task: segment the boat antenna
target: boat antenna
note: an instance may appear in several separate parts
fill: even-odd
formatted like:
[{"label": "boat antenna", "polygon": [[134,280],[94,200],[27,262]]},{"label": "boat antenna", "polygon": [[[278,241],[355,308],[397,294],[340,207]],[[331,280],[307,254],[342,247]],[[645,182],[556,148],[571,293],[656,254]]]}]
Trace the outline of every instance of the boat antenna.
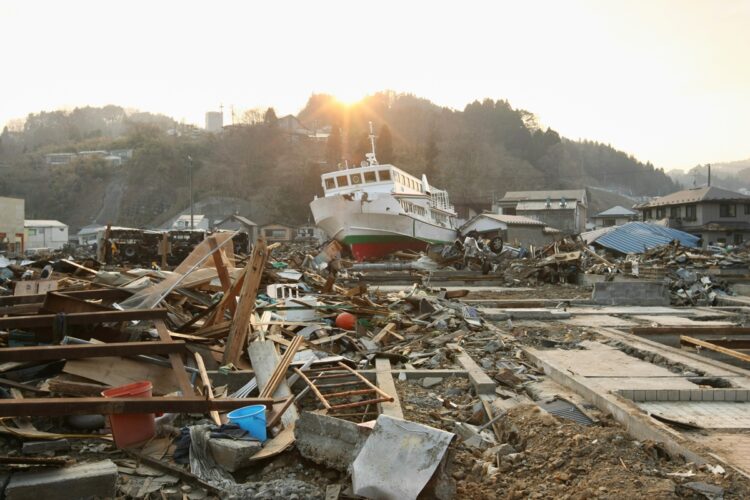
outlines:
[{"label": "boat antenna", "polygon": [[369,136],[371,144],[372,152],[365,155],[370,166],[371,165],[376,165],[378,164],[375,153],[375,136],[373,130],[373,125],[371,120],[369,124],[370,133]]}]

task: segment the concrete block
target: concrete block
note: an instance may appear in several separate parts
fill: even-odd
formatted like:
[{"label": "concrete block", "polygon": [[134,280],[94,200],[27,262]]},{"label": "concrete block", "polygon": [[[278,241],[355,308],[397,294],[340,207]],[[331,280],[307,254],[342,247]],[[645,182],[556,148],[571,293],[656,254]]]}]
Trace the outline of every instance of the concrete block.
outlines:
[{"label": "concrete block", "polygon": [[701,400],[704,401],[714,401],[714,394],[713,390],[708,389],[705,389],[701,390]]},{"label": "concrete block", "polygon": [[691,389],[690,392],[690,400],[693,401],[701,401],[703,400],[702,395],[702,390],[700,389]]},{"label": "concrete block", "polygon": [[658,390],[657,393],[657,401],[669,401],[669,391],[667,390]]},{"label": "concrete block", "polygon": [[658,391],[656,390],[646,390],[645,393],[645,401],[658,401]]},{"label": "concrete block", "polygon": [[679,390],[669,390],[668,393],[668,401],[680,401],[680,394]]},{"label": "concrete block", "polygon": [[691,394],[690,390],[680,390],[679,393],[679,401],[690,401]]},{"label": "concrete block", "polygon": [[736,401],[748,401],[749,399],[748,394],[750,391],[746,390],[736,390]]},{"label": "concrete block", "polygon": [[41,454],[50,451],[64,451],[70,449],[70,442],[66,439],[57,439],[59,440],[37,441],[24,442],[22,446],[22,454],[27,455]]},{"label": "concrete block", "polygon": [[620,396],[627,399],[634,400],[634,395],[635,391],[633,390],[621,390],[617,392],[619,392]]},{"label": "concrete block", "polygon": [[670,301],[669,290],[662,282],[654,281],[634,281],[632,282],[603,282],[595,283],[592,295],[592,300],[595,304],[604,305],[637,306],[670,306]]},{"label": "concrete block", "polygon": [[302,412],[295,425],[295,431],[296,447],[302,456],[315,462],[337,470],[345,472],[354,460],[370,434],[371,430],[348,421],[337,418],[310,412]]},{"label": "concrete block", "polygon": [[42,498],[87,498],[94,497],[99,498],[114,497],[118,471],[117,467],[110,459],[97,462],[80,464],[65,468],[33,472],[21,472],[13,474],[10,481],[5,490],[5,499],[10,500],[38,500]]},{"label": "concrete block", "polygon": [[736,391],[732,389],[724,391],[725,401],[736,401]]},{"label": "concrete block", "polygon": [[426,377],[422,379],[421,383],[422,387],[426,388],[430,388],[440,384],[443,382],[443,379],[438,377]]},{"label": "concrete block", "polygon": [[723,390],[715,390],[717,391],[713,391],[714,399],[714,401],[725,401],[725,391]]},{"label": "concrete block", "polygon": [[211,438],[208,443],[211,454],[217,464],[227,471],[232,472],[238,471],[251,465],[251,459],[262,447],[260,441],[251,441],[237,440],[229,438]]},{"label": "concrete block", "polygon": [[643,390],[635,390],[634,392],[634,396],[633,400],[636,402],[642,402],[646,401],[645,395],[645,391]]}]

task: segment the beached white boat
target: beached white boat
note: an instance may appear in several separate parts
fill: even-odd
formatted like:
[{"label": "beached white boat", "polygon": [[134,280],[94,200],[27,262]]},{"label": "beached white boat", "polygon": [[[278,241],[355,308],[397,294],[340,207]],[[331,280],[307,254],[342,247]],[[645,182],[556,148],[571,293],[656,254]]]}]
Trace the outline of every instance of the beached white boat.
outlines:
[{"label": "beached white boat", "polygon": [[312,201],[310,205],[316,224],[331,237],[350,247],[356,260],[366,260],[378,258],[398,250],[424,250],[428,244],[453,242],[457,236],[456,213],[449,201],[448,192],[430,186],[426,177],[417,178],[392,165],[377,163],[374,150],[374,136],[370,135],[373,149],[361,166],[328,173],[321,175],[325,196]]}]

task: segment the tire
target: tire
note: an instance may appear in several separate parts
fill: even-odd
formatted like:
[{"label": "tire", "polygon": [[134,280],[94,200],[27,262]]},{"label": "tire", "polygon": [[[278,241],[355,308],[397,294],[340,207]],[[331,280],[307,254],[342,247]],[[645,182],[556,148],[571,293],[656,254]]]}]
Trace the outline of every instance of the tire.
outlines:
[{"label": "tire", "polygon": [[489,246],[493,253],[497,254],[501,252],[503,248],[504,244],[503,239],[500,237],[494,237],[490,242]]}]

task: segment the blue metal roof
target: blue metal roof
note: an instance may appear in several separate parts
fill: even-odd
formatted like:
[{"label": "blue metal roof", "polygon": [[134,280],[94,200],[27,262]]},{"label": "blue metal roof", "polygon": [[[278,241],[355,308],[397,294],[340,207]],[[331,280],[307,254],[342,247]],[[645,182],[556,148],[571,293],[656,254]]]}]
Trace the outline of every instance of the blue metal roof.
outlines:
[{"label": "blue metal roof", "polygon": [[595,240],[595,243],[607,248],[623,253],[642,253],[647,250],[667,244],[674,240],[678,240],[682,246],[694,248],[698,246],[699,237],[682,231],[653,224],[641,222],[630,222],[614,229]]}]

